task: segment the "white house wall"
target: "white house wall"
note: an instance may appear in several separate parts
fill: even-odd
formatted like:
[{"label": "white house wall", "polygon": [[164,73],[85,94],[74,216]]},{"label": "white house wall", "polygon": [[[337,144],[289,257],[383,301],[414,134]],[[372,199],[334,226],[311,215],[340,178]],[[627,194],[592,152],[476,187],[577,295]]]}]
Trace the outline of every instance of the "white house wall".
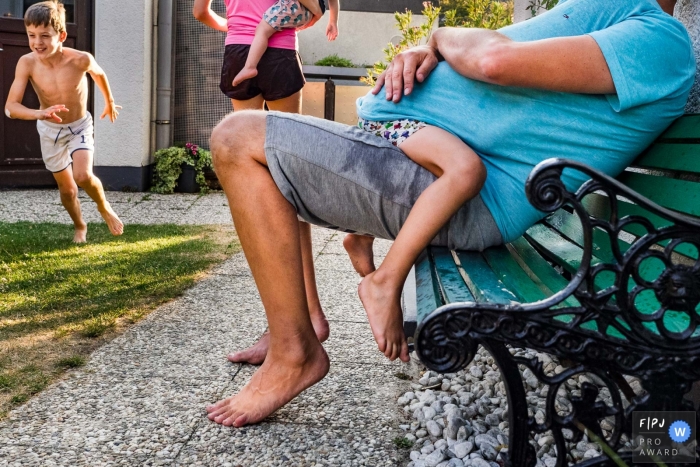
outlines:
[{"label": "white house wall", "polygon": [[[300,54],[304,64],[313,65],[316,61],[329,55],[336,54],[340,57],[348,59],[358,65],[370,65],[377,61],[384,59],[383,49],[390,41],[401,39],[393,13],[360,12],[356,11],[342,11],[342,1],[339,19],[339,38],[329,43],[325,35],[328,13],[311,28],[299,32],[298,37]],[[414,15],[413,24],[422,24],[425,20],[424,15]]]},{"label": "white house wall", "polygon": [[94,86],[95,108],[95,162],[97,174],[108,174],[107,178],[125,176],[131,167],[139,169],[149,164],[151,143],[151,118],[153,39],[153,0],[95,0],[95,56],[97,61],[106,72],[116,104],[124,106],[116,123],[110,123],[109,118],[100,121],[99,117],[104,107],[104,100],[98,88]]}]

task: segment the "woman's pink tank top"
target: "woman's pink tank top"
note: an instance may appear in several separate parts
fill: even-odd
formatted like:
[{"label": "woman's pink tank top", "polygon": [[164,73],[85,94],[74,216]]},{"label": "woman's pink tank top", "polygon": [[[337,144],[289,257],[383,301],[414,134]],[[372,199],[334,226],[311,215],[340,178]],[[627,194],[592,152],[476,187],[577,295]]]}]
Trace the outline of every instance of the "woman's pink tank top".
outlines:
[{"label": "woman's pink tank top", "polygon": [[[241,44],[248,45],[252,43],[255,33],[256,28],[263,16],[264,12],[274,4],[276,0],[225,0],[227,13],[228,31],[225,44]],[[270,47],[297,50],[297,45],[296,32],[294,28],[289,28],[276,33],[270,38],[268,46]]]}]

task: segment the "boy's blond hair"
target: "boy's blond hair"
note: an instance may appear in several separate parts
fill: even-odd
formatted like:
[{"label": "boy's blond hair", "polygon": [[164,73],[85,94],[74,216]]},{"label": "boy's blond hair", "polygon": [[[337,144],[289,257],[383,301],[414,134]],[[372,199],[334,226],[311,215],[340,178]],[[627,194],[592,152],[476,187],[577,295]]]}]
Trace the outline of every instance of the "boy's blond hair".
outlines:
[{"label": "boy's blond hair", "polygon": [[32,26],[51,26],[54,30],[60,34],[66,31],[65,9],[63,4],[56,1],[44,1],[30,6],[25,13],[24,20],[25,27]]}]

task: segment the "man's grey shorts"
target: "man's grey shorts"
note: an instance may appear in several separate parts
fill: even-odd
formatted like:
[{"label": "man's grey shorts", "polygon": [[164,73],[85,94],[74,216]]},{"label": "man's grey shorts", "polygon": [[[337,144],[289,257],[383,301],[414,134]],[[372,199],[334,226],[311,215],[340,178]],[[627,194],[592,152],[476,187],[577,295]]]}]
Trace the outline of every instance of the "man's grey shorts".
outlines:
[{"label": "man's grey shorts", "polygon": [[[273,178],[283,195],[295,208],[300,218],[310,223],[332,229],[371,235],[378,238],[395,239],[417,198],[437,178],[429,172],[406,157],[403,152],[384,139],[358,128],[317,118],[286,113],[269,112],[266,121],[265,152],[268,166]],[[442,228],[430,244],[457,249],[480,251],[490,246],[502,243],[502,239],[491,214],[479,196],[463,205],[446,226]]]}]

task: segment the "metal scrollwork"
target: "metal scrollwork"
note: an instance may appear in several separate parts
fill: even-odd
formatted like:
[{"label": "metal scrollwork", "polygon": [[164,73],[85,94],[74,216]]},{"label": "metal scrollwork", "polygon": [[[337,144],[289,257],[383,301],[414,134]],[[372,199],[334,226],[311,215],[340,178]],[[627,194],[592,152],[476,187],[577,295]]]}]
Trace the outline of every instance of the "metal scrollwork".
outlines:
[{"label": "metal scrollwork", "polygon": [[[690,260],[700,249],[700,221],[660,207],[617,181],[580,163],[558,159],[551,159],[540,164],[532,171],[526,186],[528,198],[534,207],[545,212],[553,212],[567,205],[580,220],[582,229],[581,247],[583,251],[580,265],[565,288],[544,300],[528,304],[450,303],[437,309],[419,325],[416,334],[416,350],[420,358],[429,368],[442,372],[454,372],[463,368],[472,360],[480,343],[489,349],[501,368],[509,395],[509,408],[526,403],[518,363],[527,366],[542,383],[549,385],[545,424],[539,424],[531,417],[511,414],[511,427],[516,425],[525,433],[512,433],[511,442],[518,446],[510,450],[505,465],[533,466],[532,447],[527,442],[529,434],[552,430],[559,453],[566,451],[562,429],[570,429],[581,436],[577,422],[601,437],[600,420],[612,417],[615,425],[607,442],[617,450],[621,435],[630,431],[632,410],[688,408],[682,397],[693,381],[700,380],[700,259]],[[557,390],[571,376],[583,372],[595,374],[611,394],[611,405],[599,402],[599,386],[583,383],[580,396],[571,396],[571,411],[567,414],[557,413],[555,405]],[[575,362],[575,366],[558,375],[546,376],[538,362],[510,357],[503,344],[538,349]],[[628,406],[625,410],[620,399],[620,373],[640,377],[649,393],[631,395],[627,385]],[[604,193],[610,203],[606,218],[593,217],[586,209],[585,196]],[[659,227],[642,215],[620,216],[618,195],[665,221]],[[563,169],[578,170],[591,178],[574,193],[568,191],[561,179]],[[593,234],[610,238],[604,261],[594,260]],[[604,456],[582,462],[581,466],[606,466],[612,461]],[[620,242],[630,229],[639,233],[633,241]],[[558,456],[558,467],[565,464],[565,456]],[[561,306],[571,296],[567,304],[578,302],[578,306]]]}]

